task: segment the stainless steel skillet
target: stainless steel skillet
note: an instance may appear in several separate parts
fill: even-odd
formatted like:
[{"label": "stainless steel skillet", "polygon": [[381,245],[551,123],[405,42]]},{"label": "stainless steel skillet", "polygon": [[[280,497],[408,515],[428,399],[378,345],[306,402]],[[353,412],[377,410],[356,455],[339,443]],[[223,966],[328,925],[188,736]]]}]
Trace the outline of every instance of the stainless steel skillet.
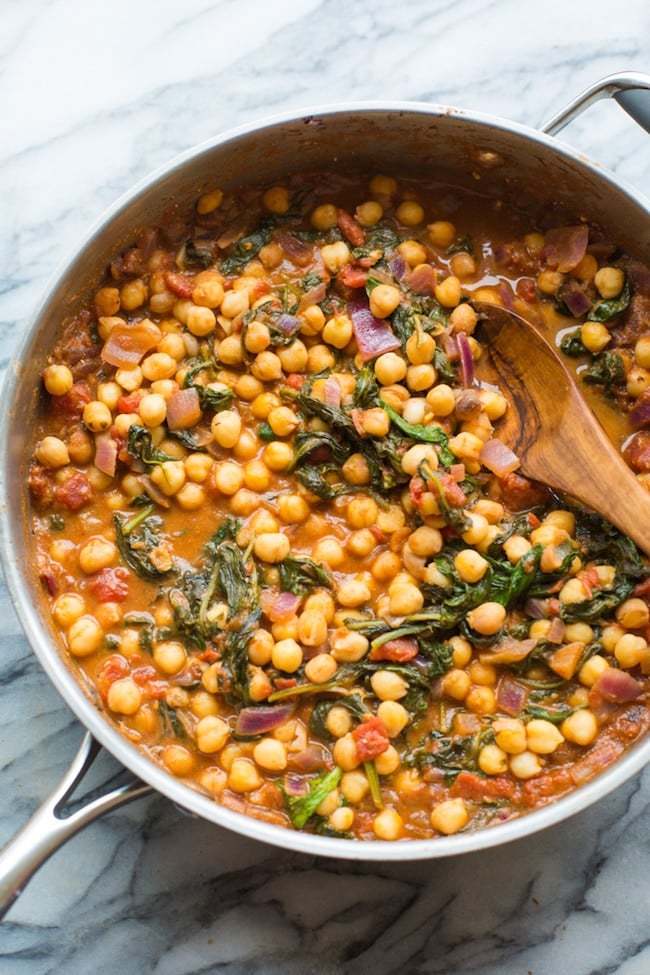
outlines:
[{"label": "stainless steel skillet", "polygon": [[[650,205],[640,194],[552,136],[597,98],[614,97],[646,130],[650,132],[650,77],[630,72],[606,78],[577,97],[539,131],[490,116],[416,103],[360,104],[320,107],[234,130],[177,158],[121,198],[92,230],[51,284],[6,375],[0,418],[0,454],[1,554],[7,585],[29,641],[50,680],[89,732],[63,781],[0,856],[0,913],[5,912],[41,863],[78,830],[103,813],[156,789],[184,809],[236,832],[284,848],[330,857],[378,861],[445,857],[486,848],[523,837],[573,815],[616,788],[650,760],[650,739],[638,743],[610,768],[573,794],[521,819],[489,829],[426,841],[361,843],[304,834],[253,820],[220,806],[154,765],[116,730],[77,681],[40,602],[32,570],[33,560],[24,485],[30,441],[29,418],[35,414],[41,368],[62,320],[71,315],[84,294],[91,293],[113,255],[129,243],[138,229],[159,221],[161,214],[178,201],[189,202],[207,186],[270,182],[293,170],[358,168],[415,175],[433,172],[459,186],[475,187],[479,183],[487,194],[524,202],[530,198],[553,201],[602,225],[613,239],[631,253],[650,264]],[[102,745],[135,776],[132,783],[104,793],[66,816],[66,803],[92,763]]]}]

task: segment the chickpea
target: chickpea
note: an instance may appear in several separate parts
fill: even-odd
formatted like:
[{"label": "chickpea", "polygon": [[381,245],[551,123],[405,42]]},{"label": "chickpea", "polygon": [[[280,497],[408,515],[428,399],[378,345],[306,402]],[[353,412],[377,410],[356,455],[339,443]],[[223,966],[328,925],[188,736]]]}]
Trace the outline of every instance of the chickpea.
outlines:
[{"label": "chickpea", "polygon": [[444,800],[436,806],[432,812],[430,818],[432,827],[439,832],[445,835],[451,835],[456,833],[463,829],[469,821],[469,815],[464,800],[460,798]]},{"label": "chickpea", "polygon": [[347,732],[336,740],[332,750],[332,756],[335,763],[345,772],[354,770],[359,766],[360,760],[355,740],[351,733]]},{"label": "chickpea", "polygon": [[258,766],[269,771],[283,771],[287,766],[287,751],[285,745],[280,741],[274,738],[267,737],[262,739],[254,746],[253,753],[253,759]]},{"label": "chickpea", "polygon": [[108,430],[112,423],[113,419],[110,409],[102,402],[95,400],[86,404],[83,410],[83,422],[85,427],[93,433],[99,433]]},{"label": "chickpea", "polygon": [[151,479],[158,488],[167,496],[172,496],[178,492],[183,486],[186,480],[186,475],[184,465],[181,460],[167,461],[157,465],[152,471]]},{"label": "chickpea", "polygon": [[499,775],[508,771],[508,754],[495,744],[488,744],[481,749],[478,758],[478,765],[481,771],[488,775]]},{"label": "chickpea", "polygon": [[414,268],[425,263],[427,259],[427,252],[424,246],[416,240],[411,239],[404,241],[397,246],[397,251],[410,267]]},{"label": "chickpea", "polygon": [[402,565],[401,560],[398,554],[390,551],[386,551],[380,553],[374,560],[371,567],[371,572],[374,578],[380,581],[386,582],[394,578],[401,569]]},{"label": "chickpea", "polygon": [[401,299],[401,294],[398,288],[392,285],[380,284],[373,288],[369,299],[370,309],[373,315],[378,318],[386,318],[393,313],[400,303]]},{"label": "chickpea", "polygon": [[199,720],[196,729],[196,741],[198,749],[205,754],[212,754],[221,750],[226,744],[230,737],[230,729],[226,721],[217,715],[209,714]]},{"label": "chickpea", "polygon": [[156,644],[153,651],[153,657],[155,665],[166,674],[173,675],[181,671],[185,665],[187,657],[184,646],[178,641],[166,640]]},{"label": "chickpea", "polygon": [[240,365],[243,361],[244,356],[241,339],[240,335],[237,334],[233,335],[229,335],[218,343],[218,349],[215,342],[215,353],[220,362],[226,365],[233,366]]},{"label": "chickpea", "polygon": [[369,640],[362,634],[349,630],[345,627],[341,627],[333,632],[330,639],[331,655],[338,663],[353,662],[360,660],[367,654],[369,647]]},{"label": "chickpea", "polygon": [[344,265],[348,263],[350,258],[350,251],[347,245],[344,241],[338,241],[332,244],[325,244],[320,249],[321,257],[326,268],[332,274],[338,273]]},{"label": "chickpea", "polygon": [[583,323],[580,329],[580,336],[583,344],[587,350],[595,354],[603,350],[611,341],[612,336],[604,324],[597,322],[588,321]]},{"label": "chickpea", "polygon": [[214,311],[209,307],[198,305],[192,305],[189,309],[186,318],[186,326],[190,333],[198,337],[203,337],[209,335],[215,331],[216,325],[216,317]]},{"label": "chickpea", "polygon": [[585,709],[581,709],[572,714],[562,722],[561,729],[562,734],[566,740],[578,745],[585,746],[590,745],[595,739],[598,733],[598,722],[596,716],[592,711]]},{"label": "chickpea", "polygon": [[518,719],[512,718],[499,718],[493,722],[492,728],[494,732],[496,744],[505,752],[512,755],[521,753],[525,751],[527,747],[527,738],[526,727],[523,722]]},{"label": "chickpea", "polygon": [[54,436],[45,436],[36,447],[36,458],[43,466],[52,469],[57,469],[65,466],[69,463],[70,459],[68,448],[64,442],[59,438]]},{"label": "chickpea", "polygon": [[195,285],[192,294],[192,300],[196,306],[205,307],[211,309],[219,308],[223,300],[224,294],[223,282],[220,274],[214,271],[206,270],[195,277],[194,282]]},{"label": "chickpea", "polygon": [[375,766],[376,770],[379,775],[390,775],[397,770],[400,764],[400,757],[398,751],[390,744],[384,751],[375,758]]},{"label": "chickpea", "polygon": [[438,456],[433,446],[429,444],[417,444],[408,449],[402,457],[402,470],[407,474],[414,475],[418,473],[421,465],[425,464],[435,471],[438,466]]},{"label": "chickpea", "polygon": [[614,650],[614,656],[622,668],[629,669],[639,665],[643,661],[648,657],[648,643],[643,637],[630,633],[625,633],[616,643]]},{"label": "chickpea", "polygon": [[263,451],[262,456],[263,461],[271,471],[280,472],[290,467],[293,461],[294,453],[291,445],[280,441],[274,441],[266,445]]},{"label": "chickpea", "polygon": [[164,748],[162,754],[162,760],[169,772],[179,778],[184,778],[192,774],[195,768],[196,761],[193,755],[188,749],[181,745],[171,744]]},{"label": "chickpea", "polygon": [[383,215],[383,207],[377,202],[373,200],[369,200],[355,207],[355,217],[362,227],[371,227],[377,224],[381,219]]},{"label": "chickpea", "polygon": [[107,697],[107,703],[110,710],[126,715],[134,715],[139,709],[142,702],[142,691],[132,678],[126,677],[113,682],[110,686]]},{"label": "chickpea", "polygon": [[281,363],[284,372],[289,373],[303,373],[307,366],[309,357],[307,348],[301,340],[297,339],[288,346],[278,348],[276,353]]},{"label": "chickpea", "polygon": [[600,268],[594,275],[594,282],[599,293],[602,299],[607,300],[618,297],[622,291],[625,280],[625,276],[622,268],[608,266]]},{"label": "chickpea", "polygon": [[120,305],[123,311],[131,311],[142,306],[147,299],[148,293],[148,289],[142,280],[138,278],[124,284],[120,290]]},{"label": "chickpea", "polygon": [[48,393],[53,396],[58,396],[65,395],[72,387],[74,382],[72,372],[66,365],[60,364],[53,364],[46,367],[43,373],[43,379],[45,387]]},{"label": "chickpea", "polygon": [[290,542],[288,537],[280,532],[270,532],[257,535],[254,544],[254,552],[257,558],[265,562],[276,563],[283,561],[290,554]]},{"label": "chickpea", "polygon": [[533,719],[526,725],[527,745],[529,750],[537,754],[545,755],[554,752],[564,740],[563,735],[555,725],[548,721],[543,719]]},{"label": "chickpea", "polygon": [[397,207],[395,214],[398,221],[405,226],[416,226],[424,221],[424,209],[420,204],[413,200],[406,200]]},{"label": "chickpea", "polygon": [[262,460],[252,460],[245,464],[243,471],[244,475],[244,484],[247,489],[258,492],[264,492],[269,488],[271,481],[271,472]]},{"label": "chickpea", "polygon": [[585,687],[591,687],[602,673],[610,666],[606,659],[598,654],[592,656],[583,664],[578,673],[578,679]]},{"label": "chickpea", "polygon": [[371,599],[371,592],[367,584],[359,579],[346,578],[339,586],[336,596],[337,602],[342,606],[349,608],[356,608],[365,604]]},{"label": "chickpea", "polygon": [[79,565],[83,572],[88,575],[92,574],[115,563],[118,556],[118,550],[114,543],[100,536],[94,536],[80,549],[79,556]]},{"label": "chickpea", "polygon": [[420,611],[424,604],[424,597],[421,591],[414,585],[407,583],[397,584],[396,580],[389,588],[390,612],[392,616],[406,616]]},{"label": "chickpea", "polygon": [[296,494],[281,495],[278,499],[278,510],[281,520],[287,524],[299,524],[307,520],[310,514],[310,508],[308,503],[302,495]]},{"label": "chickpea", "polygon": [[167,353],[155,352],[150,354],[143,359],[140,367],[142,372],[143,377],[151,382],[158,380],[169,379],[175,375],[178,365],[175,359]]},{"label": "chickpea", "polygon": [[378,839],[389,841],[396,840],[401,836],[403,829],[403,822],[401,817],[397,811],[389,808],[385,808],[376,815],[373,824],[373,831]]},{"label": "chickpea", "polygon": [[450,268],[453,274],[459,278],[463,279],[472,277],[476,274],[477,268],[475,259],[469,254],[465,252],[461,252],[454,255],[451,259],[450,264]]},{"label": "chickpea", "polygon": [[283,214],[288,211],[290,204],[289,192],[286,187],[280,186],[273,186],[264,192],[262,200],[264,206],[269,212],[277,214]]},{"label": "chickpea", "polygon": [[506,608],[497,602],[485,602],[467,613],[466,619],[470,628],[483,635],[493,635],[499,632],[505,622],[506,614]]},{"label": "chickpea", "polygon": [[298,639],[305,646],[315,647],[323,644],[327,640],[328,630],[327,621],[323,615],[316,610],[306,610],[299,616],[298,623]]},{"label": "chickpea", "polygon": [[471,688],[471,681],[469,675],[466,671],[457,668],[453,668],[442,677],[441,685],[443,693],[447,696],[455,700],[461,701],[466,698]]},{"label": "chickpea", "polygon": [[259,788],[262,784],[262,780],[254,764],[247,758],[235,758],[230,768],[228,776],[228,785],[231,790],[237,793],[244,793],[253,791]]},{"label": "chickpea", "polygon": [[256,357],[252,365],[251,370],[254,376],[262,382],[268,382],[277,381],[281,379],[283,375],[282,364],[278,356],[273,352],[267,350],[259,353]]},{"label": "chickpea", "polygon": [[465,701],[466,707],[471,711],[477,714],[493,714],[496,710],[496,699],[495,694],[491,687],[485,686],[473,686],[466,695]]},{"label": "chickpea", "polygon": [[288,673],[294,673],[301,665],[303,661],[303,651],[297,642],[291,638],[287,638],[276,642],[273,648],[271,660],[274,667]]},{"label": "chickpea", "polygon": [[536,282],[538,290],[545,295],[551,296],[556,294],[564,281],[564,275],[559,272],[551,270],[543,270],[537,277]]},{"label": "chickpea", "polygon": [[342,738],[349,733],[353,725],[353,720],[351,714],[346,708],[335,705],[329,711],[326,718],[326,726],[329,733],[336,738]]},{"label": "chickpea", "polygon": [[435,353],[436,345],[435,339],[428,333],[417,329],[409,338],[406,343],[406,352],[409,362],[413,365],[431,364]]},{"label": "chickpea", "polygon": [[104,633],[103,629],[95,617],[90,615],[82,615],[71,624],[68,633],[68,650],[74,657],[83,657],[88,656],[99,649],[104,639]]},{"label": "chickpea", "polygon": [[94,295],[95,306],[98,316],[105,317],[114,317],[120,309],[120,293],[118,288],[114,287],[105,287],[98,290]]},{"label": "chickpea", "polygon": [[537,775],[543,770],[537,754],[529,750],[526,750],[520,753],[512,755],[509,760],[509,764],[510,770],[515,777],[524,780],[530,779]]},{"label": "chickpea", "polygon": [[271,409],[268,415],[268,422],[274,434],[278,437],[283,437],[291,435],[298,427],[300,422],[295,412],[289,406],[278,406]]},{"label": "chickpea", "polygon": [[437,376],[436,371],[432,365],[428,364],[421,364],[419,365],[411,365],[407,370],[406,382],[408,389],[414,392],[423,392],[429,390],[435,383]]},{"label": "chickpea", "polygon": [[460,302],[462,292],[460,280],[454,275],[450,275],[435,287],[435,297],[442,306],[446,308],[455,308]]},{"label": "chickpea", "polygon": [[346,315],[337,314],[326,322],[322,330],[322,337],[325,342],[337,349],[344,349],[349,343],[353,336],[353,327],[351,319]]},{"label": "chickpea", "polygon": [[456,570],[463,581],[470,583],[478,582],[485,574],[489,566],[488,561],[481,555],[473,549],[464,549],[455,556],[454,563]]},{"label": "chickpea", "polygon": [[373,673],[370,681],[374,694],[382,701],[398,701],[407,695],[409,689],[408,684],[402,676],[394,672],[386,670],[380,670]]},{"label": "chickpea", "polygon": [[330,828],[338,832],[348,832],[352,827],[354,822],[355,816],[354,810],[348,806],[340,806],[332,811],[328,818],[328,824]]},{"label": "chickpea", "polygon": [[338,217],[337,207],[332,204],[321,204],[313,210],[310,218],[311,226],[318,230],[329,230],[337,225]]},{"label": "chickpea", "polygon": [[334,675],[338,668],[338,664],[335,658],[329,653],[321,653],[310,659],[306,664],[304,670],[305,676],[309,682],[317,684],[327,683]]},{"label": "chickpea", "polygon": [[67,629],[78,619],[84,614],[86,607],[83,597],[73,592],[67,592],[60,595],[56,600],[52,608],[52,614],[55,621],[62,629]]},{"label": "chickpea", "polygon": [[357,529],[369,527],[376,524],[378,512],[378,506],[374,499],[367,497],[354,498],[348,503],[346,512],[348,521],[351,527]]},{"label": "chickpea", "polygon": [[456,237],[456,228],[453,223],[445,221],[435,221],[427,226],[427,230],[430,242],[434,246],[441,249],[446,249],[451,245]]},{"label": "chickpea", "polygon": [[618,622],[621,626],[628,630],[637,629],[647,626],[650,621],[650,611],[646,602],[638,597],[632,597],[627,599],[617,607],[615,614]]},{"label": "chickpea", "polygon": [[201,215],[207,215],[220,207],[223,200],[223,191],[220,189],[215,189],[202,194],[198,199],[196,205],[197,212]]},{"label": "chickpea", "polygon": [[510,562],[514,565],[531,550],[532,546],[530,542],[523,536],[517,535],[513,535],[505,541],[503,546],[506,556]]}]

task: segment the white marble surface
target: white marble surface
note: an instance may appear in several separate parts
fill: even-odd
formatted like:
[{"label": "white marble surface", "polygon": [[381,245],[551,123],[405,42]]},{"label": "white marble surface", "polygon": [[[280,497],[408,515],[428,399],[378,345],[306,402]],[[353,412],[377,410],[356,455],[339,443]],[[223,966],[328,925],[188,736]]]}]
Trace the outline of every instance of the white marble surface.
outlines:
[{"label": "white marble surface", "polygon": [[[619,70],[650,70],[650,7],[646,0],[408,0],[273,0],[114,0],[109,4],[75,0],[2,0],[0,12],[0,362],[4,368],[49,276],[95,217],[138,178],[186,147],[239,123],[287,109],[336,100],[428,99],[537,125],[598,77]],[[380,975],[453,972],[457,975],[646,975],[650,970],[647,903],[650,892],[650,769],[594,808],[525,842],[448,861],[369,866],[283,853],[183,816],[164,798],[141,800],[94,823],[60,850],[33,879],[0,928],[0,971],[5,975],[113,973],[268,975]],[[0,586],[0,844],[6,841],[33,812],[65,769],[83,731],[49,684],[30,652],[4,589]],[[614,103],[599,103],[561,136],[649,195],[650,142]],[[102,759],[107,776],[116,770],[112,758]]]}]

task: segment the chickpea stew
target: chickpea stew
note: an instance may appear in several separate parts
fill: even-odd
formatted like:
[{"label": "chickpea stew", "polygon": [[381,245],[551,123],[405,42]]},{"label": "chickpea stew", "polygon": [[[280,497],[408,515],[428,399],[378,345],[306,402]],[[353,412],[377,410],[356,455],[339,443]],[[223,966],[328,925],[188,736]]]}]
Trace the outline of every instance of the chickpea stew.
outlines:
[{"label": "chickpea stew", "polygon": [[491,381],[474,301],[503,303],[554,334],[592,392],[592,402],[643,484],[650,474],[650,272],[589,226],[550,211],[533,215],[446,185],[396,178],[305,174],[270,187],[229,192],[208,188],[189,213],[142,233],[111,264],[91,299],[64,328],[43,372],[44,394],[29,476],[38,573],[66,654],[84,686],[123,734],[170,773],[231,809],[281,826],[360,840],[420,839],[493,825],[534,810],[578,787],[617,759],[650,726],[650,574],[634,545],[603,520],[518,474],[518,460],[499,439],[499,421],[508,409],[508,392]]}]

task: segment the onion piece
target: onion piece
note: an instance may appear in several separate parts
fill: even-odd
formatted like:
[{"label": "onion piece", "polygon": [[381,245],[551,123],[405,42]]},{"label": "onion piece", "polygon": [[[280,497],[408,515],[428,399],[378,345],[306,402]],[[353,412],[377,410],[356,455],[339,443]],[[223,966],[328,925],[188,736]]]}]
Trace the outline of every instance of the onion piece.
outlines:
[{"label": "onion piece", "polygon": [[460,358],[461,370],[461,375],[463,386],[468,387],[472,385],[474,378],[474,360],[471,347],[467,335],[463,332],[458,332],[456,338]]},{"label": "onion piece", "polygon": [[115,475],[118,451],[116,442],[108,431],[97,435],[95,438],[95,452],[94,463],[95,467],[103,473],[111,477]]},{"label": "onion piece", "polygon": [[276,706],[260,706],[243,708],[238,714],[234,730],[236,734],[245,737],[254,737],[258,735],[265,734],[277,728],[288,720],[293,715],[294,707],[290,704],[281,704]]},{"label": "onion piece", "polygon": [[484,663],[499,664],[507,664],[518,663],[524,659],[530,654],[537,644],[537,639],[533,638],[527,638],[522,640],[518,640],[511,637],[506,637],[492,650],[486,650],[479,655],[479,659]]},{"label": "onion piece", "polygon": [[626,703],[636,699],[642,692],[642,685],[627,672],[613,667],[609,667],[601,673],[592,686],[590,693],[599,695],[606,700],[615,703]]},{"label": "onion piece", "polygon": [[160,342],[162,334],[158,326],[148,319],[143,319],[135,324],[115,325],[111,330],[105,342],[101,352],[101,358],[106,362],[119,368],[132,369],[138,365],[146,353]]},{"label": "onion piece", "polygon": [[289,592],[279,592],[275,589],[263,589],[260,594],[260,601],[263,612],[268,619],[272,622],[285,622],[295,616],[301,603],[301,597]]},{"label": "onion piece", "polygon": [[498,709],[512,717],[517,717],[521,712],[525,705],[528,694],[528,690],[525,686],[509,677],[503,677],[499,683],[496,698]]},{"label": "onion piece", "polygon": [[327,285],[325,281],[321,281],[320,283],[304,293],[299,303],[298,308],[299,313],[314,304],[319,304],[326,297],[327,291]]},{"label": "onion piece", "polygon": [[287,336],[290,336],[296,333],[300,328],[302,323],[298,317],[294,315],[286,313],[282,313],[274,324],[274,325]]},{"label": "onion piece", "polygon": [[366,301],[358,300],[349,303],[348,307],[360,356],[364,362],[376,358],[386,352],[395,350],[400,347],[400,342],[384,320],[376,318],[372,313]]},{"label": "onion piece", "polygon": [[339,407],[342,401],[342,389],[338,380],[334,376],[329,376],[325,382],[323,389],[324,399],[325,403],[330,406]]},{"label": "onion piece", "polygon": [[590,310],[592,303],[589,297],[577,281],[571,279],[561,288],[558,296],[575,318],[580,318]]},{"label": "onion piece", "polygon": [[563,273],[573,270],[580,262],[585,255],[588,243],[589,229],[585,224],[555,228],[548,231],[545,236],[545,244],[542,250],[541,255],[548,265]]},{"label": "onion piece", "polygon": [[636,402],[632,408],[629,415],[630,422],[633,427],[638,428],[645,427],[650,425],[650,394],[646,395],[645,392],[638,397]]},{"label": "onion piece", "polygon": [[437,273],[434,267],[429,264],[421,264],[414,268],[406,277],[406,283],[411,290],[418,294],[429,296],[434,296],[437,280]]},{"label": "onion piece", "polygon": [[500,478],[516,470],[520,467],[520,461],[516,454],[501,441],[497,438],[493,438],[484,445],[479,454],[479,459],[482,465]]},{"label": "onion piece", "polygon": [[273,236],[276,241],[295,265],[303,267],[311,262],[313,251],[312,247],[293,234],[281,229],[276,229]]},{"label": "onion piece", "polygon": [[192,429],[201,419],[202,414],[198,392],[193,386],[189,388],[175,391],[167,402],[167,424],[170,430]]}]

